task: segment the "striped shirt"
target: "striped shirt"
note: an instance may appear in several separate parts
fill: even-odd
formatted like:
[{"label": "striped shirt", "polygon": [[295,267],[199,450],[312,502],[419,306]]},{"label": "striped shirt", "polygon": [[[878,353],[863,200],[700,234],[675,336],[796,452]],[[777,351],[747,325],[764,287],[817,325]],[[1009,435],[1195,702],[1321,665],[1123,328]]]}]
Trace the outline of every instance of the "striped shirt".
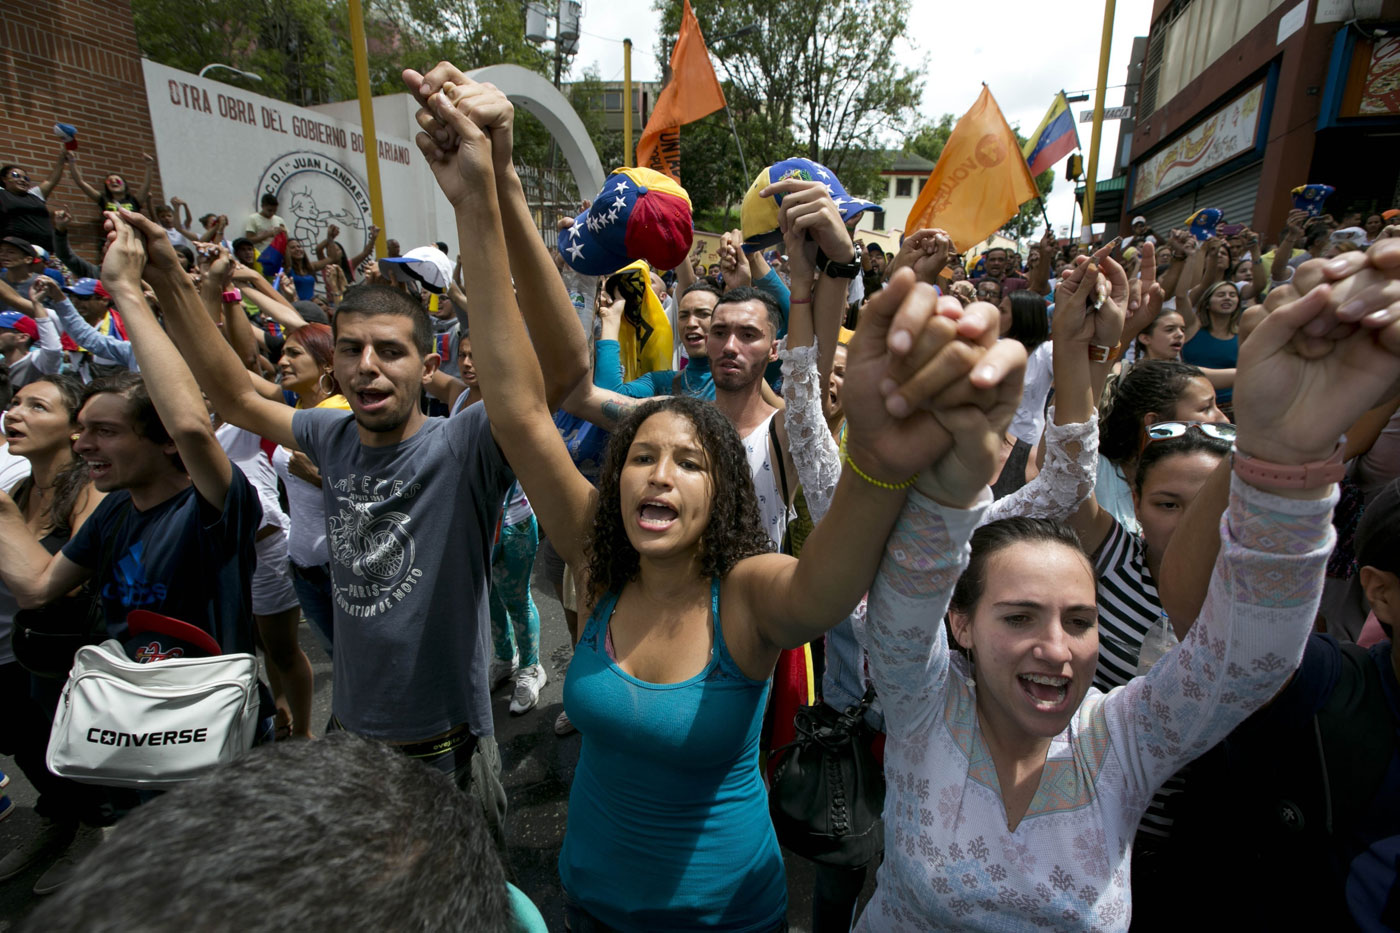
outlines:
[{"label": "striped shirt", "polygon": [[[1147,564],[1146,549],[1142,539],[1116,521],[1094,558],[1098,598],[1100,645],[1094,686],[1105,692],[1125,684],[1135,676],[1144,638],[1162,616],[1163,611],[1157,587]],[[1139,827],[1139,832],[1158,839],[1167,839],[1173,821],[1167,812],[1171,798],[1185,788],[1182,771],[1167,780],[1155,795]]]}]

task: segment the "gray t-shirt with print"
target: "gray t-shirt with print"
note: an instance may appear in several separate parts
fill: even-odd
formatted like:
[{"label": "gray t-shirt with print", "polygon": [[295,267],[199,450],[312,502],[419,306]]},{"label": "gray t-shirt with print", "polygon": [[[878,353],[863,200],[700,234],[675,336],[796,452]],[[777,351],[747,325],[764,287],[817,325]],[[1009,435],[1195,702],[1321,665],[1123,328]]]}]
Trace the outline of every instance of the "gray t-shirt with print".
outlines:
[{"label": "gray t-shirt with print", "polygon": [[384,740],[411,741],[432,737],[465,722],[478,737],[493,734],[488,677],[490,646],[488,595],[492,538],[504,497],[514,478],[492,436],[483,406],[475,406],[451,418],[431,418],[411,437],[392,447],[362,446],[353,414],[333,409],[298,410],[292,422],[296,441],[321,470],[330,549],[335,631],[333,713],[348,731]]}]

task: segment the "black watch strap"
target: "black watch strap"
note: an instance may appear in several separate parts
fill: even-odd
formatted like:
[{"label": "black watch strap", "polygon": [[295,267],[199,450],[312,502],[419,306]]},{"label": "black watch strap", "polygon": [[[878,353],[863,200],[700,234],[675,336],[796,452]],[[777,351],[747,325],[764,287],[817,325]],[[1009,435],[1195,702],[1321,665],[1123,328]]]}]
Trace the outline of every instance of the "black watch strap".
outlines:
[{"label": "black watch strap", "polygon": [[819,248],[816,255],[815,264],[818,272],[829,277],[838,278],[852,279],[861,274],[861,249],[859,245],[854,245],[855,252],[850,262],[843,263],[832,260]]}]

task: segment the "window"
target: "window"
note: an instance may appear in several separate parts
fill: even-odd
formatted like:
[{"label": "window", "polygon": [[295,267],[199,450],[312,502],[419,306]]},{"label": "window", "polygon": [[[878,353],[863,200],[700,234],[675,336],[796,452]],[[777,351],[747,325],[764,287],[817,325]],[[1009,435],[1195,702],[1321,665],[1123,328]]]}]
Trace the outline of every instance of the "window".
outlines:
[{"label": "window", "polygon": [[622,92],[618,91],[604,91],[604,109],[609,112],[621,112],[622,108]]},{"label": "window", "polygon": [[895,196],[907,198],[912,196],[912,185],[913,179],[905,177],[896,179],[895,184]]},{"label": "window", "polygon": [[871,211],[872,227],[873,231],[885,231],[885,216],[883,212],[877,212]]},{"label": "window", "polygon": [[923,177],[918,180],[918,192],[921,194],[924,189],[928,179],[927,177]]}]

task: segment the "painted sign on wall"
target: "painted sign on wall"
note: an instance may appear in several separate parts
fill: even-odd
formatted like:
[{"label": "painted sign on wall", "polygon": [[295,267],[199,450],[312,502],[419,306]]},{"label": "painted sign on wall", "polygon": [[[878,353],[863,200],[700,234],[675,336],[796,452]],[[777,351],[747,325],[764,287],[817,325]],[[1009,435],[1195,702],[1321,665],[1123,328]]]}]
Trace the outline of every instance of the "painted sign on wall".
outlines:
[{"label": "painted sign on wall", "polygon": [[1261,116],[1264,86],[1261,82],[1232,101],[1163,149],[1135,166],[1134,203],[1144,203],[1181,184],[1199,176],[1254,147]]}]

